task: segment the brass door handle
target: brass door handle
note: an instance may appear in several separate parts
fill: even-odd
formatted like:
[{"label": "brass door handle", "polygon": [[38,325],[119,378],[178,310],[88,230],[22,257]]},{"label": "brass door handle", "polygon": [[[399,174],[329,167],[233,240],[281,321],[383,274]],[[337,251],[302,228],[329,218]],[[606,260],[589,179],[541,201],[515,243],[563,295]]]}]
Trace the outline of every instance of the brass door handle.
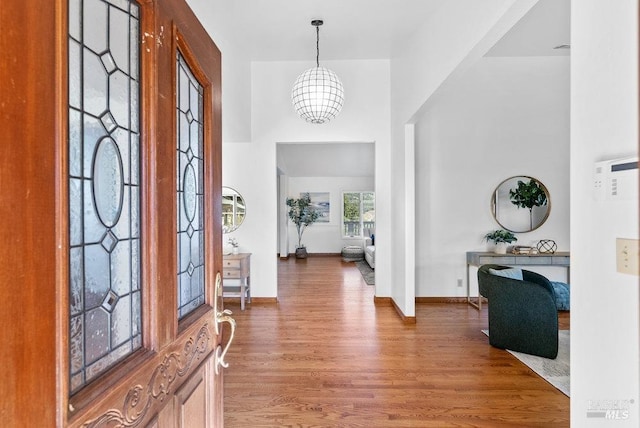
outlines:
[{"label": "brass door handle", "polygon": [[216,325],[218,326],[223,323],[229,323],[231,330],[230,336],[223,351],[221,346],[217,346],[215,357],[215,373],[219,375],[219,366],[222,366],[224,368],[228,368],[229,365],[224,359],[231,345],[235,335],[236,325],[236,321],[230,315],[233,313],[229,310],[225,310],[216,314]]}]

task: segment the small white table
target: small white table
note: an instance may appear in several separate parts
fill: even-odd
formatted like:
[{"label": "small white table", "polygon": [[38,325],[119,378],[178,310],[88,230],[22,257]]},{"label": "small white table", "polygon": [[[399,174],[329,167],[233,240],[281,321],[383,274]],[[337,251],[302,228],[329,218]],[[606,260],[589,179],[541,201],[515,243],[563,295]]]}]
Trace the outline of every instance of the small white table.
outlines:
[{"label": "small white table", "polygon": [[227,281],[223,281],[223,296],[236,297],[240,297],[241,310],[245,310],[245,297],[247,302],[251,303],[250,284],[250,259],[251,253],[238,253],[240,254],[223,255],[223,280],[231,279],[240,281],[239,285],[233,284],[226,285]]},{"label": "small white table", "polygon": [[489,252],[466,252],[467,300],[468,304],[480,310],[482,305],[481,297],[479,293],[477,303],[471,300],[470,291],[470,281],[469,266],[480,266],[486,264],[493,264],[511,266],[562,266],[567,268],[567,280],[569,280],[570,270],[570,252],[556,252],[552,254],[540,253],[532,255],[522,254],[501,254]]}]

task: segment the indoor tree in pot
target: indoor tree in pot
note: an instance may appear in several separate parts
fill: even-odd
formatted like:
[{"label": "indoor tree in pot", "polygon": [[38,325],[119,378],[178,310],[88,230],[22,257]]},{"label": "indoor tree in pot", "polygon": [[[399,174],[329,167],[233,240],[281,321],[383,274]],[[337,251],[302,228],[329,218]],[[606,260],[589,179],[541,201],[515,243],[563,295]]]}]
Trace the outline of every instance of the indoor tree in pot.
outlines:
[{"label": "indoor tree in pot", "polygon": [[318,219],[319,213],[312,207],[309,193],[303,193],[299,199],[287,198],[286,203],[289,208],[288,214],[289,218],[296,226],[298,237],[298,245],[296,249],[296,258],[307,258],[307,253],[306,248],[301,241],[304,230]]},{"label": "indoor tree in pot", "polygon": [[516,236],[510,231],[501,229],[489,232],[484,236],[484,240],[488,242],[493,242],[494,246],[494,252],[500,254],[506,254],[507,245],[517,240]]}]

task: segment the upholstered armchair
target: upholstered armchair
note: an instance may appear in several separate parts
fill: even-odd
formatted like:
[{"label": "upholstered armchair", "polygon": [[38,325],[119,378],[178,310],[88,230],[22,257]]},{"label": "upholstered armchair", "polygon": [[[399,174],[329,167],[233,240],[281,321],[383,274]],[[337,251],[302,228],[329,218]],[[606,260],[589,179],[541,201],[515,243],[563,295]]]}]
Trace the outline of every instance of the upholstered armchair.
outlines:
[{"label": "upholstered armchair", "polygon": [[478,270],[478,281],[480,294],[488,299],[489,336],[489,344],[496,347],[554,359],[558,352],[558,317],[553,288],[548,279],[541,275],[527,270],[522,270],[522,280],[505,277],[490,273],[490,269],[497,271],[510,268],[503,266],[489,264],[481,266]]}]

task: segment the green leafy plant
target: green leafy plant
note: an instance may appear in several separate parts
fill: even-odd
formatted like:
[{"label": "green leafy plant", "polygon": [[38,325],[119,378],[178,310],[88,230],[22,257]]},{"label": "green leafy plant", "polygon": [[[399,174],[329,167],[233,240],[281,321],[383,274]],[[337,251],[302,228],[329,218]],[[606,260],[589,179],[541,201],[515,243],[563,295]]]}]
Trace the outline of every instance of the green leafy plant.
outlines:
[{"label": "green leafy plant", "polygon": [[511,232],[506,230],[500,229],[502,230],[496,230],[489,232],[484,236],[484,240],[493,242],[494,244],[503,243],[511,243],[517,241],[517,237]]},{"label": "green leafy plant", "polygon": [[301,241],[304,230],[318,219],[319,213],[315,210],[311,204],[311,201],[309,193],[303,193],[299,199],[291,198],[287,198],[286,203],[289,208],[288,214],[289,218],[296,226],[298,237],[298,248],[304,248]]},{"label": "green leafy plant", "polygon": [[534,207],[547,205],[548,201],[546,192],[536,180],[532,179],[527,183],[523,182],[522,180],[518,180],[517,187],[509,190],[509,194],[512,204],[516,205],[519,208],[525,208],[529,210],[530,220],[530,228],[533,229],[533,215],[532,211]]}]

